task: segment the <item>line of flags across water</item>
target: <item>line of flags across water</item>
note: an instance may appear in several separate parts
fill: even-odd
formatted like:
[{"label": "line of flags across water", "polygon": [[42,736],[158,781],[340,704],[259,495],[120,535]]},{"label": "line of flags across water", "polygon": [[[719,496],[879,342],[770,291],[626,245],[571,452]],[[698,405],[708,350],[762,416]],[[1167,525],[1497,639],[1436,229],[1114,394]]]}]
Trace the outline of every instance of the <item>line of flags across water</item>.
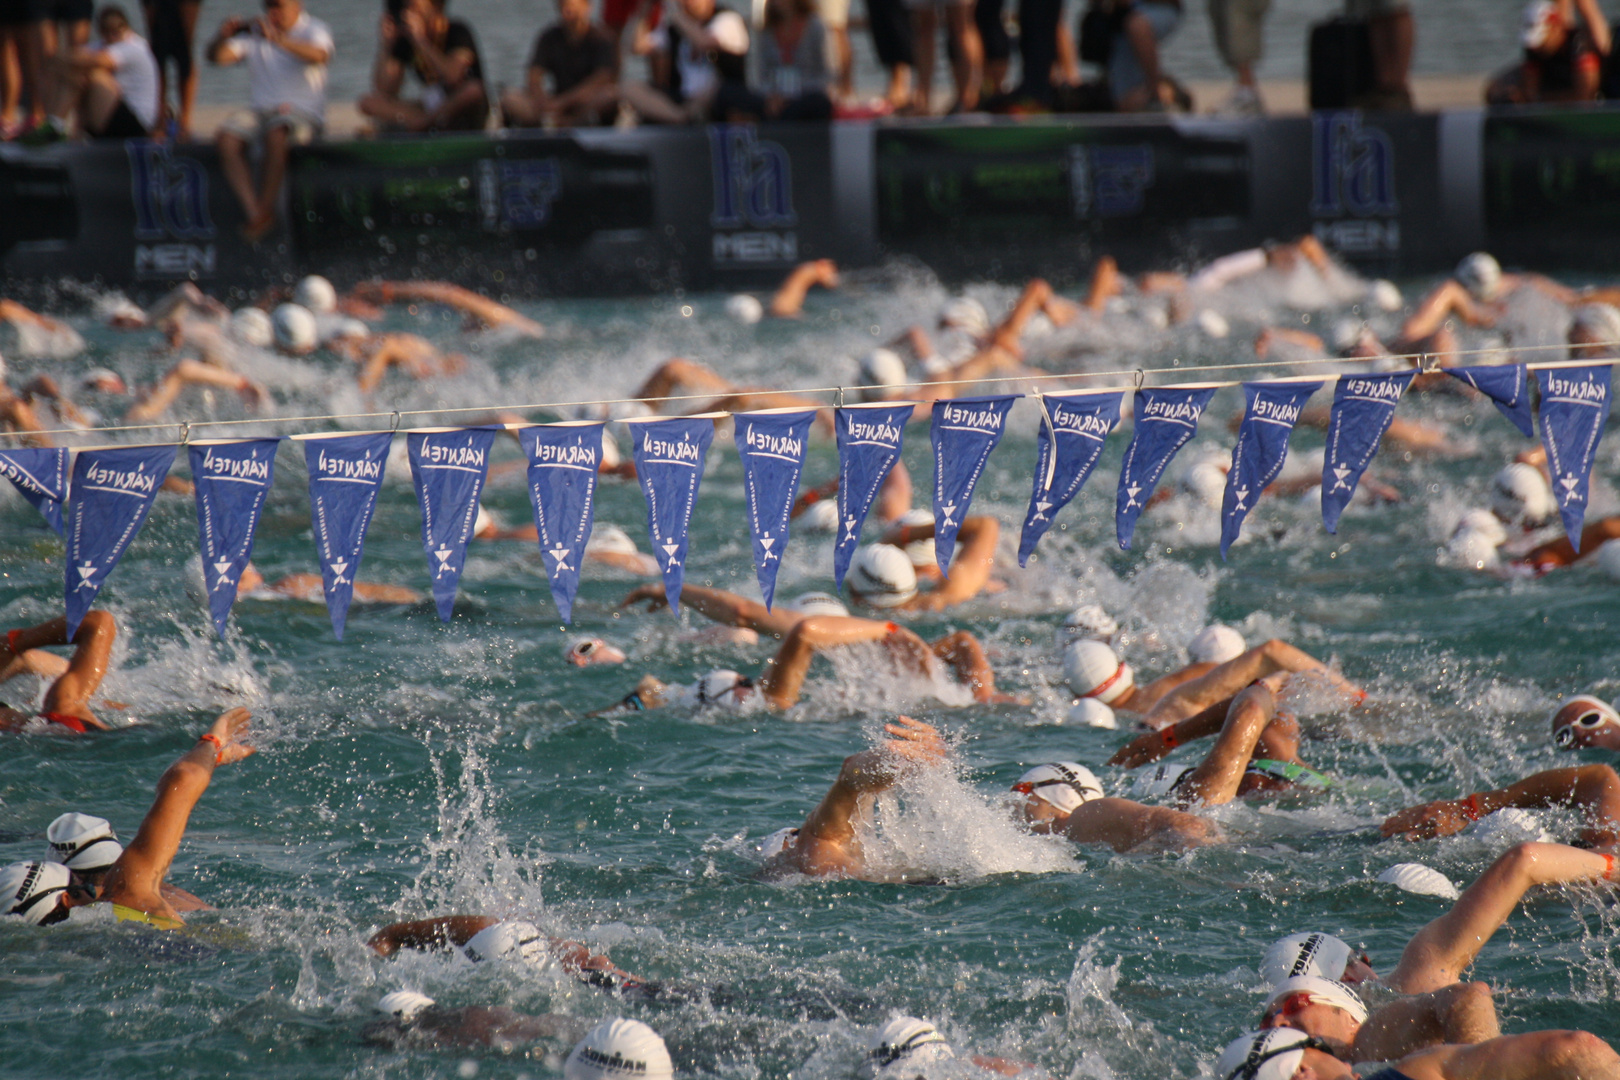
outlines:
[{"label": "line of flags across water", "polygon": [[[71,466],[68,448],[0,449],[0,470],[66,539],[65,604],[70,638],[143,522],[180,449],[173,443],[80,449]],[[340,640],[394,432],[292,435],[304,445],[314,538],[333,630]],[[559,613],[568,622],[593,521],[603,422],[571,421],[517,427],[541,554]],[[273,477],[280,436],[186,443],[194,485],[205,587],[216,628],[223,634]],[[450,617],[498,426],[417,429],[405,432],[432,592],[441,620]],[[648,534],[672,610],[678,611],[691,518],[719,412],[690,417],[626,419],[648,519]],[[789,408],[730,414],[743,469],[754,565],[765,602],[770,606],[816,409]],[[1018,562],[1024,566],[1057,515],[1083,488],[1120,418],[1124,389],[1042,393],[1032,493],[1020,535]],[[1612,361],[1537,366],[1542,438],[1564,527],[1578,551],[1592,463],[1609,414]],[[938,565],[947,574],[958,531],[1017,394],[938,400],[931,408],[930,439],[935,469],[932,497]],[[1220,547],[1223,560],[1259,494],[1283,468],[1292,427],[1324,379],[1292,378],[1243,383],[1244,411],[1223,497]],[[834,410],[839,469],[834,575],[840,589],[872,503],[897,459],[916,402],[843,405]],[[1334,387],[1322,480],[1323,525],[1333,533],[1415,374],[1406,372],[1338,377]],[[1116,532],[1121,549],[1130,548],[1138,516],[1221,384],[1206,383],[1136,389],[1133,436],[1123,458],[1116,496]],[[1526,364],[1444,369],[1486,395],[1526,437],[1534,437]]]}]

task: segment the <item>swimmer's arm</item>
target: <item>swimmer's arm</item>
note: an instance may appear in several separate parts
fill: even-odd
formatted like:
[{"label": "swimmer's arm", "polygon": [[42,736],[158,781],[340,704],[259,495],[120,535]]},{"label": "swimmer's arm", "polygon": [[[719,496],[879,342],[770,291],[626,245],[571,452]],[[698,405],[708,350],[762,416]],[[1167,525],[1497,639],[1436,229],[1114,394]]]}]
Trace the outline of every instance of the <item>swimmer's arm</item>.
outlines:
[{"label": "swimmer's arm", "polygon": [[[1520,284],[1529,286],[1565,306],[1574,306],[1583,302],[1584,298],[1580,292],[1541,274],[1520,274],[1515,276]],[[1597,50],[1605,55],[1609,52],[1609,29],[1607,19],[1602,16],[1594,0],[1575,0],[1584,13],[1589,9],[1597,16],[1588,20],[1595,45],[1601,32],[1604,41]]]},{"label": "swimmer's arm", "polygon": [[892,635],[908,634],[914,643],[926,652],[928,647],[916,636],[892,623],[847,616],[813,616],[800,619],[787,633],[776,655],[768,664],[759,683],[760,691],[772,707],[786,709],[796,703],[811,662],[820,650],[837,646],[884,640]]},{"label": "swimmer's arm", "polygon": [[1178,800],[1185,804],[1222,805],[1236,797],[1243,775],[1262,733],[1271,722],[1276,712],[1276,690],[1270,682],[1263,681],[1242,691],[1234,698],[1214,747],[1178,789]]},{"label": "swimmer's arm", "polygon": [[1210,670],[1205,674],[1180,686],[1157,702],[1142,720],[1148,726],[1156,729],[1189,717],[1233,694],[1256,679],[1281,671],[1321,671],[1343,689],[1349,685],[1327,671],[1326,665],[1300,650],[1277,639],[1272,639]]},{"label": "swimmer's arm", "polygon": [[1581,534],[1581,548],[1578,554],[1567,536],[1562,536],[1537,546],[1523,556],[1520,560],[1539,572],[1568,566],[1593,553],[1608,540],[1620,538],[1620,515],[1603,519],[1586,525]]},{"label": "swimmer's arm", "polygon": [[385,927],[368,940],[367,944],[382,956],[391,956],[401,948],[421,950],[445,950],[463,946],[481,931],[496,924],[501,920],[489,916],[453,915],[424,920],[395,923]]},{"label": "swimmer's arm", "polygon": [[879,490],[876,509],[880,521],[884,523],[893,522],[904,514],[911,506],[913,498],[913,484],[903,461],[897,458]]},{"label": "swimmer's arm", "polygon": [[[939,587],[928,593],[922,593],[903,606],[907,609],[937,611],[965,602],[983,591],[989,580],[1000,535],[999,521],[989,516],[969,516],[964,520],[957,538],[960,548],[952,562],[949,575]],[[907,527],[908,534],[914,529],[931,533],[933,525]]]},{"label": "swimmer's arm", "polygon": [[1393,1061],[1428,1047],[1447,1044],[1473,1044],[1501,1036],[1500,1027],[1490,989],[1482,983],[1455,984],[1429,993],[1400,998],[1374,1010],[1360,1028],[1352,1045],[1352,1061]]},{"label": "swimmer's arm", "polygon": [[[719,624],[751,629],[759,633],[782,637],[805,617],[801,614],[784,608],[771,610],[763,604],[724,590],[693,585],[684,585],[681,592],[681,602]],[[624,608],[643,600],[648,601],[650,611],[666,605],[665,588],[660,582],[641,586],[631,592],[619,606]]]},{"label": "swimmer's arm", "polygon": [[1216,734],[1222,728],[1233,699],[1227,698],[1182,721],[1142,735],[1115,753],[1106,763],[1111,766],[1134,768],[1160,760],[1182,744]]},{"label": "swimmer's arm", "polygon": [[1612,844],[1620,839],[1620,778],[1611,767],[1602,764],[1544,770],[1506,787],[1456,799],[1440,800],[1409,808],[1387,819],[1381,828],[1382,835],[1414,840],[1453,835],[1481,816],[1509,807],[1528,809],[1557,808],[1579,808],[1585,812],[1586,824],[1580,838],[1588,844]]},{"label": "swimmer's arm", "polygon": [[1096,262],[1084,306],[1094,313],[1104,312],[1108,300],[1122,292],[1121,279],[1116,260],[1110,255],[1102,255]]},{"label": "swimmer's arm", "polygon": [[797,318],[801,313],[804,300],[810,288],[819,285],[830,289],[838,287],[839,277],[835,262],[830,259],[819,259],[802,263],[791,271],[772,299],[768,309],[771,316],[778,318]]},{"label": "swimmer's arm", "polygon": [[1475,1045],[1442,1047],[1397,1063],[1400,1070],[1419,1080],[1552,1080],[1609,1080],[1620,1075],[1620,1056],[1600,1037],[1584,1031],[1544,1030],[1497,1038]]},{"label": "swimmer's arm", "polygon": [[1512,913],[1531,886],[1602,880],[1609,864],[1605,856],[1561,844],[1547,843],[1523,843],[1511,848],[1467,888],[1449,911],[1429,923],[1410,940],[1394,973],[1387,980],[1389,987],[1405,993],[1422,993],[1455,983],[1483,946]]},{"label": "swimmer's arm", "polygon": [[1441,327],[1448,316],[1455,313],[1471,326],[1493,326],[1494,319],[1489,309],[1477,304],[1465,288],[1456,280],[1447,280],[1429,294],[1403,326],[1400,337],[1405,341],[1416,341],[1429,337]]},{"label": "swimmer's arm", "polygon": [[837,779],[826,796],[804,821],[797,845],[802,845],[806,838],[843,844],[852,840],[855,819],[860,810],[862,799],[885,791],[894,784],[906,762],[930,764],[942,761],[946,754],[945,744],[934,727],[905,716],[897,716],[896,722],[884,724],[884,731],[891,737],[875,748],[847,757],[844,761]]}]

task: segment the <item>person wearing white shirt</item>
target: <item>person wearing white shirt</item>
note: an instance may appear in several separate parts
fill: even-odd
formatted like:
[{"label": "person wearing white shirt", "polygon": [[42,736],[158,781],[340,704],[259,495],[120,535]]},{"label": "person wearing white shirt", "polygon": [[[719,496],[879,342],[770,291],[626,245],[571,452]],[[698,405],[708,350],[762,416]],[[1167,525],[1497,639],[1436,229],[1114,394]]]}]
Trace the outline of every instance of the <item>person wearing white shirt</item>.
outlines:
[{"label": "person wearing white shirt", "polygon": [[[310,143],[324,128],[327,66],[335,48],[328,26],[306,14],[299,0],[264,0],[265,16],[251,21],[233,17],[224,21],[207,49],[209,61],[223,67],[246,61],[249,77],[250,107],[230,114],[217,135],[223,170],[247,217],[241,233],[251,242],[263,238],[273,226],[290,145]],[[256,191],[246,152],[252,140],[263,140],[264,156],[260,185]]]},{"label": "person wearing white shirt", "polygon": [[98,27],[102,41],[100,49],[78,48],[51,61],[54,96],[49,109],[50,115],[36,142],[65,137],[69,118],[76,110],[83,132],[95,138],[145,138],[154,129],[158,117],[157,72],[155,59],[146,41],[133,31],[125,11],[114,5],[106,5],[98,15]]}]

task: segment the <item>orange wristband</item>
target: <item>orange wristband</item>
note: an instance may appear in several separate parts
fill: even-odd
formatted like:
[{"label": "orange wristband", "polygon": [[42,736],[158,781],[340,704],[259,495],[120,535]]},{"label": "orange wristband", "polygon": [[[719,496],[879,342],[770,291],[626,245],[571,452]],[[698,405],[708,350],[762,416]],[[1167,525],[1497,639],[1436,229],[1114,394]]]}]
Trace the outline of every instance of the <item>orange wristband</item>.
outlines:
[{"label": "orange wristband", "polygon": [[897,623],[890,621],[885,623],[886,631],[889,634],[897,633],[900,628]]},{"label": "orange wristband", "polygon": [[15,655],[21,655],[16,645],[23,631],[20,628],[8,630],[6,634],[6,640],[8,649]]},{"label": "orange wristband", "polygon": [[1166,749],[1173,749],[1181,745],[1175,734],[1174,724],[1161,729],[1160,734],[1163,745]]},{"label": "orange wristband", "polygon": [[1470,821],[1478,821],[1483,813],[1481,793],[1472,793],[1463,800],[1463,814]]},{"label": "orange wristband", "polygon": [[216,757],[215,762],[216,766],[222,762],[224,743],[216,736],[210,733],[206,733],[198,737],[198,742],[212,742],[216,747]]},{"label": "orange wristband", "polygon": [[1612,854],[1603,854],[1606,863],[1606,867],[1602,876],[1603,880],[1613,881],[1614,877],[1616,862],[1616,857]]}]

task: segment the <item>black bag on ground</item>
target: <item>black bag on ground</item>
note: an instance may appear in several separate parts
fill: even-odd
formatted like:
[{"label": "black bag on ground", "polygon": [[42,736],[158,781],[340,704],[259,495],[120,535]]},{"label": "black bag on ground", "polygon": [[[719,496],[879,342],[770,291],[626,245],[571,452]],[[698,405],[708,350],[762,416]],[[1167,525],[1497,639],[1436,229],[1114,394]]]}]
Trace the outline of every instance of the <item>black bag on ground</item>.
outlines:
[{"label": "black bag on ground", "polygon": [[1375,85],[1369,31],[1366,22],[1339,17],[1311,26],[1308,43],[1309,106],[1312,110],[1349,108],[1355,99],[1371,91]]}]

